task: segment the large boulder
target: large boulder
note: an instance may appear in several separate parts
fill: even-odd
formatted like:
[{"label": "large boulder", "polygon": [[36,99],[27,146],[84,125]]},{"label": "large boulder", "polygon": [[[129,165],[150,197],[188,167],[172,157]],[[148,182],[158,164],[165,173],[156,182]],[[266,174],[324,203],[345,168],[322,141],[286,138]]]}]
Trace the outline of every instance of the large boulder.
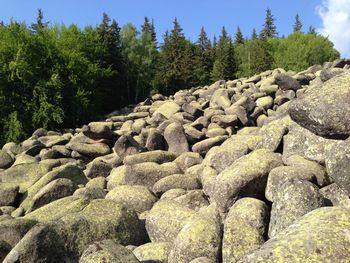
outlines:
[{"label": "large boulder", "polygon": [[323,204],[323,198],[318,189],[315,185],[310,182],[295,178],[288,181],[282,185],[277,194],[274,200],[271,211],[271,217],[269,227],[269,232],[268,234],[270,238],[276,236],[276,234],[290,225],[298,219],[309,212],[322,206]]},{"label": "large boulder", "polygon": [[168,261],[168,256],[171,244],[166,242],[150,242],[152,243],[147,243],[140,246],[134,249],[133,252],[137,259],[141,262],[148,262],[167,263]]},{"label": "large boulder", "polygon": [[168,101],[163,104],[155,111],[153,115],[156,115],[158,113],[162,114],[164,116],[168,119],[174,114],[180,111],[181,109],[181,107],[174,102],[172,101]]},{"label": "large boulder", "polygon": [[164,199],[157,202],[152,208],[146,218],[146,228],[149,236],[152,242],[173,242],[176,237],[181,230],[185,225],[190,218],[192,216],[196,213],[195,211],[185,207],[181,206],[178,202],[168,199]]},{"label": "large boulder", "polygon": [[124,247],[112,240],[105,240],[101,241],[96,241],[92,244],[87,247],[80,258],[79,263],[94,263],[98,262],[111,263],[137,263],[139,262],[130,250]]},{"label": "large boulder", "polygon": [[0,207],[3,206],[10,206],[15,204],[16,198],[18,195],[19,187],[17,186],[8,186],[10,187],[2,186],[0,183]]},{"label": "large boulder", "polygon": [[164,137],[168,145],[168,151],[173,152],[179,154],[189,151],[189,147],[185,132],[184,131],[183,126],[177,123],[173,123],[169,125],[165,129],[164,133]]},{"label": "large boulder", "polygon": [[224,228],[222,252],[223,263],[236,262],[241,258],[259,248],[265,241],[269,216],[269,210],[266,204],[262,201],[252,198],[241,198],[231,208],[224,222]]},{"label": "large boulder", "polygon": [[347,138],[350,134],[350,113],[343,110],[350,107],[350,84],[349,86],[350,78],[350,73],[348,72],[337,76],[325,82],[322,86],[315,88],[309,88],[305,94],[290,103],[289,108],[289,113],[292,119],[304,127],[321,136],[332,138]]},{"label": "large boulder", "polygon": [[258,249],[238,262],[242,263],[273,262],[347,262],[350,257],[350,241],[349,237],[350,227],[350,210],[338,207],[325,207],[312,211],[288,227],[275,237],[269,240]]},{"label": "large boulder", "polygon": [[0,169],[5,169],[10,167],[14,162],[14,160],[12,156],[5,151],[0,149]]},{"label": "large boulder", "polygon": [[154,162],[160,164],[174,161],[178,156],[178,155],[172,152],[165,151],[159,150],[155,150],[153,151],[145,152],[137,154],[130,155],[125,157],[123,161],[124,165],[133,165],[138,163],[149,162]]},{"label": "large boulder", "polygon": [[211,197],[219,206],[222,212],[226,212],[237,199],[239,195],[254,197],[263,197],[265,189],[268,173],[274,168],[283,165],[281,155],[266,149],[258,149],[247,155],[240,158],[234,162],[221,173],[217,176],[213,193]]}]

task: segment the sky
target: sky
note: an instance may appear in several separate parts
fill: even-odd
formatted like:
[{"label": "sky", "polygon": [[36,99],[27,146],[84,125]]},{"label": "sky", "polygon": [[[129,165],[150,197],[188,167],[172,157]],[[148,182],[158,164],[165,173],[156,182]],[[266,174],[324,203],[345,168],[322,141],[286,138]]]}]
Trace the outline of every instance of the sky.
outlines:
[{"label": "sky", "polygon": [[174,17],[176,17],[184,30],[185,35],[193,41],[197,40],[200,29],[203,26],[210,37],[219,36],[222,26],[225,26],[228,32],[233,36],[239,25],[245,36],[250,36],[253,28],[259,32],[264,21],[266,7],[270,8],[276,20],[275,22],[280,35],[287,35],[291,33],[296,13],[300,16],[306,32],[311,24],[319,33],[329,37],[341,53],[342,57],[350,57],[350,0],[218,0],[127,0],[17,0],[0,0],[0,19],[7,23],[11,18],[29,23],[35,22],[38,7],[43,10],[45,19],[53,23],[63,23],[67,25],[74,23],[81,27],[88,25],[95,25],[100,23],[103,11],[107,13],[110,17],[116,19],[121,27],[130,22],[139,27],[143,22],[144,16],[154,19],[158,40],[162,43],[162,36],[167,29],[171,29]]}]

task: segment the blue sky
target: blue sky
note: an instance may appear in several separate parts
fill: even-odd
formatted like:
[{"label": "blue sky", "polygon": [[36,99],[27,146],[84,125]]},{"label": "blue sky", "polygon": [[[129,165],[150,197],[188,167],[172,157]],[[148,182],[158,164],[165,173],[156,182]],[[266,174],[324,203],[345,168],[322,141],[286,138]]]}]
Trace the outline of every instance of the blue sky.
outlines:
[{"label": "blue sky", "polygon": [[[254,27],[259,32],[264,21],[265,11],[267,7],[271,8],[272,12],[276,19],[276,24],[280,35],[287,35],[291,32],[295,15],[299,13],[306,31],[310,24],[317,28],[320,32],[339,42],[344,42],[343,37],[350,19],[350,0],[247,0],[243,1],[237,0],[178,0],[174,1],[158,0],[127,0],[123,1],[117,0],[58,0],[0,0],[0,20],[7,22],[12,18],[29,23],[35,21],[38,8],[43,8],[45,19],[49,21],[68,24],[75,23],[82,27],[86,25],[94,25],[100,23],[102,11],[108,13],[111,18],[115,18],[121,26],[129,22],[138,26],[142,24],[144,16],[154,19],[160,43],[165,30],[171,28],[173,19],[177,17],[184,30],[186,36],[192,40],[196,40],[201,26],[204,26],[210,37],[220,34],[221,26],[225,26],[229,33],[233,35],[239,24],[244,34],[250,36]],[[339,12],[343,14],[343,19],[334,20]],[[333,23],[343,23],[344,30],[340,30],[341,27]],[[345,57],[350,50],[341,50]],[[334,31],[339,31],[337,36],[333,36]]]}]

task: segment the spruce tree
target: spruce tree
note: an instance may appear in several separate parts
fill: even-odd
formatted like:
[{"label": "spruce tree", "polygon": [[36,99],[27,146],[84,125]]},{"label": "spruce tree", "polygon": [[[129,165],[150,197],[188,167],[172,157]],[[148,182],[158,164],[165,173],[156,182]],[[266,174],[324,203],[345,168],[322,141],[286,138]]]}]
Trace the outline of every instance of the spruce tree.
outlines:
[{"label": "spruce tree", "polygon": [[255,28],[253,28],[251,39],[254,40],[252,39],[257,39],[258,37],[257,33]]},{"label": "spruce tree", "polygon": [[317,35],[317,33],[315,27],[314,27],[310,25],[308,29],[307,35],[308,34]]},{"label": "spruce tree", "polygon": [[151,35],[153,43],[155,44],[156,47],[157,45],[157,39],[155,27],[153,18],[152,20],[150,30]]},{"label": "spruce tree", "polygon": [[239,26],[238,25],[237,30],[235,35],[235,39],[234,43],[236,47],[237,46],[243,44],[244,44],[244,38]]},{"label": "spruce tree", "polygon": [[205,31],[204,27],[202,27],[196,45],[196,50],[197,50],[195,59],[197,60],[195,68],[196,78],[198,81],[197,85],[205,85],[209,83],[210,79],[210,73],[212,69],[213,63],[213,55],[212,57],[213,50],[211,42],[208,37],[206,32]]},{"label": "spruce tree", "polygon": [[260,37],[261,39],[274,38],[278,36],[277,28],[276,27],[275,23],[275,19],[272,14],[270,9],[268,7],[266,11],[265,21],[263,27],[263,28],[260,33]]},{"label": "spruce tree", "polygon": [[295,16],[295,22],[293,26],[293,32],[301,32],[302,27],[302,23],[298,14]]},{"label": "spruce tree", "polygon": [[145,17],[144,18],[144,22],[142,26],[141,27],[141,32],[144,33],[150,33],[151,31],[151,25],[147,16]]}]

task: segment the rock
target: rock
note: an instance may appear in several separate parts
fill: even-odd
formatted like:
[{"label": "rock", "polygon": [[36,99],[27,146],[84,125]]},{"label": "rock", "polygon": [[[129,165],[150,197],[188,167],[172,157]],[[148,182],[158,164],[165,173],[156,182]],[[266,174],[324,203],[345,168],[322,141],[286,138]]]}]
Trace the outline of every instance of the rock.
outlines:
[{"label": "rock", "polygon": [[182,173],[175,163],[165,163],[160,165],[155,163],[149,162],[141,163],[129,166],[126,166],[126,175],[125,180],[126,184],[131,185],[140,185],[148,187],[151,190],[154,184],[161,179],[169,175]]},{"label": "rock", "polygon": [[124,135],[120,137],[116,142],[113,149],[117,153],[119,157],[123,159],[128,155],[132,155],[140,152],[143,151],[143,148],[134,140],[132,136],[128,135]]},{"label": "rock", "polygon": [[218,126],[224,128],[231,127],[235,127],[238,123],[238,119],[236,115],[215,115],[211,117],[211,122],[220,125]]},{"label": "rock", "polygon": [[[86,184],[87,179],[81,169],[77,165],[73,164],[68,164],[59,167],[41,177],[39,180],[28,189],[27,194],[24,200],[22,201],[21,205],[26,211],[31,206],[34,196],[46,185],[56,179],[62,178],[66,178],[71,180],[75,185]],[[60,194],[56,187],[60,186],[54,183],[51,187],[47,188],[44,192],[48,191],[46,195],[48,199],[44,199],[50,202],[50,198],[55,198],[55,197],[59,198]],[[44,198],[42,195],[41,198]]]},{"label": "rock", "polygon": [[165,142],[163,136],[160,131],[159,131],[156,129],[152,129],[148,134],[145,146],[149,151],[160,150],[166,149],[165,148]]},{"label": "rock", "polygon": [[349,249],[350,243],[348,236],[350,229],[350,210],[337,207],[325,207],[312,211],[293,224],[288,227],[274,238],[270,239],[259,249],[238,262],[242,263],[271,262],[305,262],[311,261],[318,262],[346,262],[350,255]]},{"label": "rock", "polygon": [[226,89],[220,88],[216,90],[211,97],[210,102],[210,106],[216,106],[214,105],[220,106],[224,109],[229,108],[231,105],[231,101],[230,101],[228,93]]},{"label": "rock", "polygon": [[347,138],[350,134],[350,115],[348,112],[344,112],[344,109],[349,107],[349,102],[347,98],[350,96],[350,89],[348,84],[350,80],[350,75],[348,72],[337,76],[324,83],[320,88],[310,88],[304,96],[293,101],[289,106],[289,113],[292,119],[302,126],[308,129],[318,135],[330,138]]},{"label": "rock", "polygon": [[270,96],[264,96],[266,97],[262,97],[256,100],[256,106],[262,108],[266,110],[272,107],[273,106],[273,102],[274,102],[272,97]]},{"label": "rock", "polygon": [[29,208],[28,209],[27,213],[45,205],[51,202],[59,199],[64,197],[72,195],[75,190],[77,187],[77,185],[73,183],[73,181],[69,179],[65,178],[60,178],[55,180],[54,180],[49,183],[42,188],[33,196],[32,201]]},{"label": "rock", "polygon": [[196,212],[188,208],[183,207],[175,201],[167,199],[163,199],[154,204],[146,218],[146,226],[147,232],[152,242],[173,242],[176,237],[181,230],[185,225],[187,221]]},{"label": "rock", "polygon": [[87,165],[87,170],[86,168],[85,173],[86,177],[92,179],[100,176],[105,177],[107,177],[112,169],[112,165],[103,161],[104,160],[95,160],[93,161]]},{"label": "rock", "polygon": [[165,129],[164,133],[164,137],[168,145],[168,151],[173,152],[179,154],[189,151],[189,147],[183,127],[179,124],[177,123],[173,123],[169,125]]},{"label": "rock", "polygon": [[6,169],[10,167],[14,162],[14,160],[6,151],[2,150],[0,150],[0,169]]},{"label": "rock", "polygon": [[274,237],[281,231],[301,217],[309,212],[322,206],[323,204],[323,198],[318,189],[315,185],[310,182],[294,178],[288,181],[282,185],[274,200],[271,211],[271,217],[269,226],[269,230],[268,234],[270,238]]},{"label": "rock", "polygon": [[260,149],[240,158],[234,162],[216,177],[216,182],[214,191],[211,197],[212,200],[217,203],[221,211],[227,211],[236,200],[237,200],[238,196],[259,197],[264,196],[264,194],[268,173],[274,168],[282,165],[281,155],[266,149]]},{"label": "rock", "polygon": [[231,208],[224,222],[224,229],[222,251],[223,263],[233,262],[237,262],[243,257],[259,248],[265,241],[265,235],[266,235],[269,217],[269,210],[266,204],[262,201],[252,198],[241,198]]},{"label": "rock", "polygon": [[299,82],[295,79],[286,74],[279,74],[275,75],[275,81],[279,88],[283,90],[293,90],[295,91],[301,88],[301,86]]},{"label": "rock", "polygon": [[337,142],[333,144],[330,144],[325,147],[325,158],[326,168],[329,175],[334,181],[338,185],[345,190],[349,192],[350,190],[350,178],[349,174],[350,170],[350,148],[349,150],[350,142],[348,138],[347,140]]},{"label": "rock", "polygon": [[153,195],[146,187],[137,185],[133,186],[125,185],[120,185],[122,186],[117,186],[107,194],[105,198],[112,200],[125,206],[137,212],[137,213],[141,213],[145,211],[150,210],[155,202],[159,199]]},{"label": "rock", "polygon": [[175,159],[175,162],[178,166],[183,172],[186,172],[187,169],[197,164],[200,164],[203,160],[203,158],[197,153],[189,152],[185,152],[187,153],[183,153]]},{"label": "rock", "polygon": [[99,188],[84,187],[76,190],[73,195],[74,197],[78,197],[78,198],[90,201],[96,199],[101,199],[105,198],[106,194],[106,193],[103,189]]},{"label": "rock", "polygon": [[281,119],[278,119],[267,124],[262,127],[259,131],[259,135],[263,136],[262,137],[262,141],[260,147],[269,149],[272,151],[276,151],[279,147],[281,144],[284,135],[288,132],[288,128],[289,124],[291,121],[289,117],[290,116],[288,116]]},{"label": "rock", "polygon": [[320,192],[324,199],[324,201],[325,205],[330,206],[338,206],[342,204],[342,202],[347,201],[350,199],[350,194],[345,190],[340,187],[335,183],[334,183],[320,189]]},{"label": "rock", "polygon": [[203,115],[204,113],[198,106],[193,103],[184,103],[182,106],[182,110],[185,112],[189,113],[191,115],[196,119]]},{"label": "rock", "polygon": [[[0,206],[9,206],[14,205],[17,195],[18,197],[19,186],[10,186],[8,187],[4,186],[3,187],[0,182]],[[0,176],[0,181],[1,182],[1,178]]]},{"label": "rock", "polygon": [[125,182],[126,174],[125,176],[126,170],[126,166],[123,165],[116,168],[113,168],[110,174],[107,178],[107,190],[111,190],[117,186],[120,185],[124,185],[127,183]]},{"label": "rock", "polygon": [[212,262],[209,258],[205,257],[200,257],[195,259],[191,261],[189,262],[191,263],[212,263]]},{"label": "rock", "polygon": [[206,139],[193,145],[192,147],[192,151],[198,153],[203,156],[204,155],[209,151],[212,147],[220,145],[229,137],[225,136],[217,136],[217,137]]},{"label": "rock", "polygon": [[151,262],[164,263],[168,262],[168,260],[169,248],[171,244],[166,242],[154,242],[150,243],[147,243],[140,246],[134,249],[133,252],[137,259],[141,262]]},{"label": "rock", "polygon": [[183,206],[191,209],[197,211],[201,209],[202,207],[206,207],[209,206],[209,202],[207,197],[202,190],[191,190],[179,196],[173,198],[173,200],[177,202]]},{"label": "rock", "polygon": [[50,148],[54,146],[63,145],[67,144],[69,142],[70,138],[73,135],[68,134],[66,134],[62,136],[60,135],[53,135],[40,137],[38,140],[43,144],[46,146],[44,147]]},{"label": "rock", "polygon": [[92,158],[96,158],[97,157],[106,155],[110,153],[112,151],[111,150],[107,144],[103,143],[96,143],[90,144],[86,143],[72,142],[72,141],[66,145],[68,148],[81,154]]},{"label": "rock", "polygon": [[219,251],[221,244],[221,235],[220,218],[216,209],[215,205],[214,205],[202,210],[196,215],[192,216],[183,227],[175,239],[170,252],[168,263],[185,263],[190,261],[199,257],[207,257],[213,262],[218,262],[219,255]]},{"label": "rock", "polygon": [[225,141],[221,146],[214,147],[209,150],[204,159],[203,164],[213,167],[216,171],[220,173],[233,163],[236,160],[248,153],[249,149],[248,145],[243,141],[239,140],[239,137],[235,135]]},{"label": "rock", "polygon": [[160,164],[173,161],[179,156],[175,153],[166,151],[159,150],[155,150],[155,151],[144,152],[142,153],[126,156],[123,161],[124,165],[132,165],[145,162],[152,162]]},{"label": "rock", "polygon": [[102,176],[98,176],[100,177],[96,177],[90,180],[89,181],[86,185],[86,187],[95,188],[105,189],[106,187],[106,178]]},{"label": "rock", "polygon": [[162,114],[164,116],[168,119],[174,114],[180,111],[181,109],[181,107],[174,102],[172,101],[168,101],[161,105],[153,114],[154,115],[158,113]]},{"label": "rock", "polygon": [[10,251],[11,250],[11,246],[7,243],[5,241],[1,241],[0,239],[0,261],[3,261],[6,256]]},{"label": "rock", "polygon": [[84,251],[80,258],[79,263],[93,263],[97,262],[114,263],[137,263],[139,262],[132,252],[126,248],[118,244],[112,240],[105,240],[101,241],[96,241],[92,244],[87,247]]},{"label": "rock", "polygon": [[187,191],[183,189],[177,188],[179,189],[171,189],[167,191],[162,195],[160,199],[167,199],[165,198],[169,199],[174,200],[174,199],[187,193]]},{"label": "rock", "polygon": [[8,217],[12,219],[8,219],[0,220],[0,242],[6,242],[11,248],[15,246],[22,238],[36,223],[34,220],[29,220],[21,218],[15,219]]},{"label": "rock", "polygon": [[51,167],[49,165],[33,163],[28,164],[20,164],[11,167],[0,173],[1,182],[2,186],[7,187],[19,186],[19,192],[22,193],[26,192],[28,188],[32,186],[36,182],[45,174],[49,172]]},{"label": "rock", "polygon": [[153,192],[159,196],[163,194],[165,192],[171,189],[178,189],[180,188],[186,190],[200,189],[201,185],[199,180],[196,176],[184,174],[174,174],[165,177],[156,182],[153,187]]}]

